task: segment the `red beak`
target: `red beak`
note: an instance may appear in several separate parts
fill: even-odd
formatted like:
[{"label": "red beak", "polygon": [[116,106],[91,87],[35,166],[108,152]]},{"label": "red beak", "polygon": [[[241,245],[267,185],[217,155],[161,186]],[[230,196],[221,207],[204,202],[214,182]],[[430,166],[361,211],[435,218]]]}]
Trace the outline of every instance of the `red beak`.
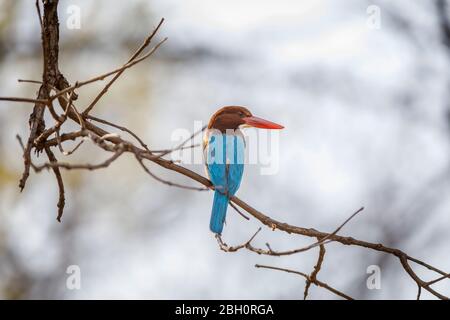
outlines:
[{"label": "red beak", "polygon": [[271,129],[283,129],[284,127],[280,125],[264,119],[253,116],[249,117],[244,117],[243,120],[247,125],[258,128]]}]

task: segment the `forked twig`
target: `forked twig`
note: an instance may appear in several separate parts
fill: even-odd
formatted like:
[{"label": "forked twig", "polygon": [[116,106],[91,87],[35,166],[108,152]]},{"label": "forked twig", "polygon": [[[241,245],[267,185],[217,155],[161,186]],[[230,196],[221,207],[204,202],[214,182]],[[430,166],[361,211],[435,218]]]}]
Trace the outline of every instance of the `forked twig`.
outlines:
[{"label": "forked twig", "polygon": [[[154,179],[169,186],[200,191],[215,188],[206,177],[164,158],[164,156],[174,151],[197,146],[192,143],[195,136],[203,131],[205,127],[174,148],[162,150],[151,150],[132,130],[88,114],[125,70],[150,57],[164,42],[167,38],[159,42],[145,54],[141,55],[149,45],[163,23],[163,19],[123,66],[83,81],[70,85],[60,72],[58,66],[58,23],[57,10],[58,0],[44,2],[44,14],[41,16],[39,2],[37,8],[42,28],[42,39],[44,51],[44,68],[42,81],[30,80],[18,80],[22,82],[30,82],[40,84],[39,93],[35,99],[19,97],[0,97],[0,101],[6,101],[35,104],[30,119],[30,133],[26,146],[18,136],[23,151],[24,169],[19,188],[24,189],[31,167],[37,172],[50,168],[55,175],[59,189],[58,212],[58,221],[62,217],[65,201],[65,193],[63,180],[60,169],[74,169],[95,170],[107,167],[124,154],[128,153],[134,155],[141,167]],[[341,229],[364,208],[360,209],[353,214],[333,232],[329,233],[293,225],[276,220],[259,211],[235,196],[230,196],[230,206],[245,218],[250,219],[243,212],[247,213],[272,230],[312,238],[317,240],[308,246],[292,250],[282,251],[273,250],[270,245],[266,244],[267,248],[256,248],[251,243],[262,229],[260,227],[247,242],[237,246],[228,246],[222,239],[220,235],[216,236],[220,249],[227,252],[234,252],[245,249],[258,254],[274,256],[285,256],[307,251],[318,246],[320,247],[319,256],[313,270],[310,275],[297,271],[262,265],[255,267],[277,270],[297,274],[307,279],[303,298],[307,297],[311,284],[321,287],[345,299],[352,299],[351,297],[318,280],[317,276],[323,264],[325,253],[325,245],[330,242],[336,242],[345,245],[361,247],[397,257],[405,271],[418,286],[417,298],[421,297],[422,288],[441,300],[449,298],[432,288],[433,284],[448,279],[449,274],[425,262],[410,256],[398,249],[349,237],[338,235]],[[64,155],[70,155],[77,151],[82,142],[89,141],[112,156],[97,164],[73,164],[58,161],[52,148],[57,147]],[[105,85],[83,112],[79,112],[74,102],[77,96],[75,90],[89,84],[106,79],[113,76]],[[183,185],[166,180],[156,175],[145,165],[144,161],[149,161],[161,167],[184,176],[198,183],[201,187]],[[419,265],[440,276],[434,280],[426,282],[416,274],[410,264]],[[133,143],[124,139],[116,133],[110,132],[96,125],[95,121],[129,133],[139,143]],[[44,151],[49,161],[39,165],[34,164],[31,157],[31,151]],[[69,119],[79,126],[76,130],[62,133],[64,123]],[[64,151],[63,143],[70,140],[78,142],[76,146],[69,152]],[[44,121],[44,114],[48,108],[54,122],[49,127]],[[62,109],[61,116],[55,109],[57,100]],[[54,139],[49,137],[55,133]],[[186,146],[190,141],[192,145]]]}]

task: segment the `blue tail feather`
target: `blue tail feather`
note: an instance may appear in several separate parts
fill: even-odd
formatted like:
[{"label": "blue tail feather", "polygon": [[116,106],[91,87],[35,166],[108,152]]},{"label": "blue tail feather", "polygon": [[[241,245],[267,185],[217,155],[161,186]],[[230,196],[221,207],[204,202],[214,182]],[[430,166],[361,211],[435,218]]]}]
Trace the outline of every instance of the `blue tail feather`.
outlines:
[{"label": "blue tail feather", "polygon": [[211,216],[210,225],[210,230],[215,233],[221,234],[225,220],[228,204],[229,201],[228,196],[218,191],[215,191]]}]

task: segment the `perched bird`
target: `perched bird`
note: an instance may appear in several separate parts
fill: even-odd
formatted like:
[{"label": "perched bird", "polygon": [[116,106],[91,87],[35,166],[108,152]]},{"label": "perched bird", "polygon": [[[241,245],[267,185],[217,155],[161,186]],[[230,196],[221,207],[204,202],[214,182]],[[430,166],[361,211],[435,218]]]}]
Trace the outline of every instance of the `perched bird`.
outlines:
[{"label": "perched bird", "polygon": [[225,220],[228,205],[230,197],[234,195],[239,188],[243,174],[245,153],[245,141],[240,128],[251,127],[270,129],[283,129],[281,125],[253,116],[251,112],[246,108],[241,106],[226,106],[214,113],[210,120],[204,136],[203,147],[206,171],[215,188],[213,204],[210,223],[210,230],[215,233],[221,234]]}]

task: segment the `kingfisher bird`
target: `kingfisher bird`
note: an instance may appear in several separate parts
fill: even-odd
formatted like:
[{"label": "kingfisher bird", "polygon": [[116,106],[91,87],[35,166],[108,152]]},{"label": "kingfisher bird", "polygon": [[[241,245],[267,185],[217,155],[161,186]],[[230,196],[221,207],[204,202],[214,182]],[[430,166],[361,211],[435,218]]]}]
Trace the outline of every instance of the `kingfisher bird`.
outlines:
[{"label": "kingfisher bird", "polygon": [[240,106],[225,106],[213,114],[205,131],[203,142],[203,151],[204,155],[206,172],[214,187],[214,196],[210,222],[210,230],[214,233],[221,234],[225,220],[228,205],[230,197],[234,196],[240,185],[243,173],[245,153],[245,140],[243,135],[241,129],[248,127],[253,127],[267,129],[283,129],[284,127],[280,125],[261,118],[255,117],[246,107]]}]

